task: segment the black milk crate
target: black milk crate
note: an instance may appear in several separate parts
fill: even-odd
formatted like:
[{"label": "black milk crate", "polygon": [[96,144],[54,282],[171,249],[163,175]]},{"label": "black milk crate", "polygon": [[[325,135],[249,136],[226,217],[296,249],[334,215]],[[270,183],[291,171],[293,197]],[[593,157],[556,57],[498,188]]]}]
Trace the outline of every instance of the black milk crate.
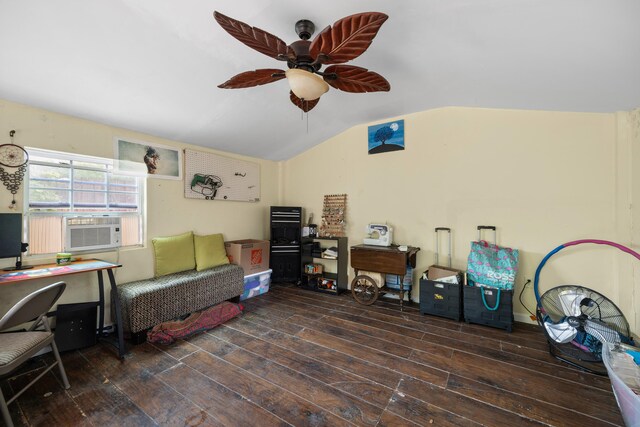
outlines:
[{"label": "black milk crate", "polygon": [[420,279],[420,290],[419,294],[420,304],[420,313],[434,315],[447,318],[458,321],[462,320],[462,284],[457,284],[447,283],[424,279]]},{"label": "black milk crate", "polygon": [[463,295],[463,309],[465,322],[484,325],[496,328],[504,329],[511,333],[513,326],[513,291],[501,290],[499,305],[496,310],[490,310],[486,308],[482,298],[482,293],[484,292],[486,302],[489,307],[495,307],[498,293],[498,289],[492,288],[469,286],[464,286]]}]

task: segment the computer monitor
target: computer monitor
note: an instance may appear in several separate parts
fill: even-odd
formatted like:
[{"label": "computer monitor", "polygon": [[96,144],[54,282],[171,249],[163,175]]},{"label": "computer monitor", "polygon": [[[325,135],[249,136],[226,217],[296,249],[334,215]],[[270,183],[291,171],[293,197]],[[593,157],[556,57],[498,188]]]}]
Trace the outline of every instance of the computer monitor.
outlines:
[{"label": "computer monitor", "polygon": [[31,268],[32,267],[23,266],[21,258],[22,252],[26,251],[26,246],[28,245],[22,243],[22,214],[18,213],[0,213],[0,258],[16,258],[16,264],[14,268],[4,268],[4,270],[15,270]]}]

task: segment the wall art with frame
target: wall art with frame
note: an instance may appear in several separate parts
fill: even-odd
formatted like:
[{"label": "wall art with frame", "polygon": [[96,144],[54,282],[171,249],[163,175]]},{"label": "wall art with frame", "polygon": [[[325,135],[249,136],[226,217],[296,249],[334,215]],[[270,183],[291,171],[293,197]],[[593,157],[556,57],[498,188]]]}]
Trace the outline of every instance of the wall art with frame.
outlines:
[{"label": "wall art with frame", "polygon": [[404,119],[390,122],[374,125],[368,127],[368,154],[375,154],[403,150],[405,149],[404,130]]},{"label": "wall art with frame", "polygon": [[120,173],[127,173],[145,175],[149,177],[157,178],[178,180],[182,179],[182,150],[176,148],[133,139],[116,137],[114,138],[115,168]]}]

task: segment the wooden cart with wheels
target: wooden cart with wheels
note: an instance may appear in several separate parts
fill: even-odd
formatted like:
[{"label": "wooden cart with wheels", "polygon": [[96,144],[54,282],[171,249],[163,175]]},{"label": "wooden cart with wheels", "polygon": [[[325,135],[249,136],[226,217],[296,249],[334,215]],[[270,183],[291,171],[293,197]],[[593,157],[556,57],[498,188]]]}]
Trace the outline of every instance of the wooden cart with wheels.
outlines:
[{"label": "wooden cart with wheels", "polygon": [[[351,246],[351,266],[355,272],[355,277],[351,284],[352,295],[357,302],[364,305],[371,305],[378,299],[379,295],[386,293],[398,294],[400,301],[400,309],[403,310],[404,295],[405,291],[403,282],[406,271],[408,265],[415,269],[416,263],[416,255],[420,248],[408,246],[406,251],[401,251],[395,244],[389,247],[366,245]],[[400,276],[400,289],[396,290],[385,286],[384,277],[380,286],[369,276],[364,274],[359,274],[359,271],[365,271],[378,272],[383,274],[392,274]]]},{"label": "wooden cart with wheels", "polygon": [[352,295],[357,302],[363,305],[371,305],[377,300],[379,293],[378,285],[369,275],[357,275],[354,279],[351,284]]}]

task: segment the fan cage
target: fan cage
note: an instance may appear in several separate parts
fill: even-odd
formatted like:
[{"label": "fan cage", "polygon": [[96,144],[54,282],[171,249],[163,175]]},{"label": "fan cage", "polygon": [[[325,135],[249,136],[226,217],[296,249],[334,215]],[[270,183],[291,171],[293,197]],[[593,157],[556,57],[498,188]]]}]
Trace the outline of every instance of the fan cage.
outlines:
[{"label": "fan cage", "polygon": [[568,343],[557,343],[544,326],[547,321],[556,324],[565,321],[567,317],[560,301],[560,296],[563,292],[572,293],[578,293],[593,301],[592,306],[581,306],[581,313],[592,319],[603,323],[617,332],[623,341],[628,340],[630,336],[629,324],[620,310],[612,301],[595,291],[585,287],[574,285],[569,286],[561,286],[550,289],[541,296],[536,310],[537,320],[545,333],[550,347],[550,353],[555,357],[579,368],[601,374],[606,374],[606,369],[602,364],[602,344],[592,335],[586,333],[582,327],[578,327],[578,333],[575,339]]}]

